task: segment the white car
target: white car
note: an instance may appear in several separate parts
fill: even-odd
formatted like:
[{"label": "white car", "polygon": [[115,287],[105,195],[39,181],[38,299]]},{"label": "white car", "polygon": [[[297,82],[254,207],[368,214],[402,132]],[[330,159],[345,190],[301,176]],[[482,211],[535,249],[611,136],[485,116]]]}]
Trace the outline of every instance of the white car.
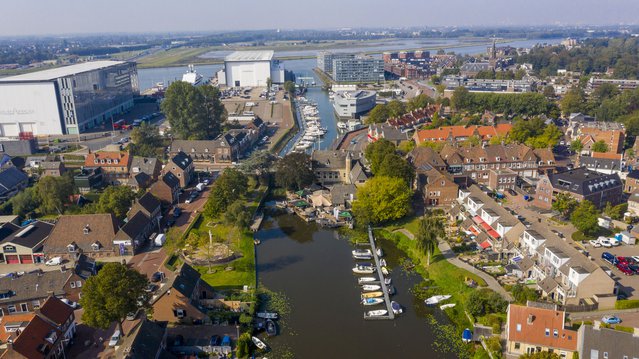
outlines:
[{"label": "white car", "polygon": [[65,298],[62,298],[61,301],[67,305],[74,309],[77,309],[78,307],[78,303],[72,301]]},{"label": "white car", "polygon": [[109,347],[115,347],[118,343],[120,339],[121,335],[120,331],[118,330],[116,330],[110,340],[108,344]]},{"label": "white car", "polygon": [[611,248],[613,246],[610,240],[606,238],[604,239],[599,240],[599,241],[602,246],[606,248]]},{"label": "white car", "polygon": [[594,248],[598,248],[602,246],[602,244],[597,240],[590,240],[589,242]]},{"label": "white car", "polygon": [[45,262],[45,265],[49,266],[60,265],[62,262],[62,257],[53,257]]},{"label": "white car", "polygon": [[615,238],[610,238],[610,241],[613,246],[619,246],[621,245],[621,241],[620,241]]}]

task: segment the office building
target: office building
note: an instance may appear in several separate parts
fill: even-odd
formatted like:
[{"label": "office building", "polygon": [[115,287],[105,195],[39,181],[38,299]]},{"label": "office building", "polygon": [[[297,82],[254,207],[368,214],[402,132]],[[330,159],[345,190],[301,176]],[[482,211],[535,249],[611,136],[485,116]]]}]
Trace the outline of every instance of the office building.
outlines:
[{"label": "office building", "polygon": [[346,118],[355,118],[371,110],[376,104],[376,91],[367,91],[360,90],[356,91],[335,92],[333,103],[334,108],[339,117]]},{"label": "office building", "polygon": [[25,74],[0,79],[0,136],[28,138],[32,136],[45,135],[75,134],[84,132],[92,128],[104,126],[110,128],[112,117],[133,108],[133,100],[139,93],[136,63],[116,61],[97,61],[84,63]]},{"label": "office building", "polygon": [[217,73],[218,81],[220,85],[225,85],[233,87],[266,87],[269,79],[276,84],[285,82],[285,73],[284,69],[280,68],[278,62],[273,60],[274,52],[270,51],[238,51],[231,54],[226,57],[224,63],[224,68]]},{"label": "office building", "polygon": [[351,59],[355,58],[355,54],[345,53],[334,53],[326,51],[318,52],[317,59],[317,67],[324,72],[331,75],[333,71],[333,61],[337,59]]},{"label": "office building", "polygon": [[341,58],[333,60],[333,68],[332,77],[335,82],[363,83],[372,83],[384,80],[384,65],[383,60],[369,57],[354,57],[352,58]]}]

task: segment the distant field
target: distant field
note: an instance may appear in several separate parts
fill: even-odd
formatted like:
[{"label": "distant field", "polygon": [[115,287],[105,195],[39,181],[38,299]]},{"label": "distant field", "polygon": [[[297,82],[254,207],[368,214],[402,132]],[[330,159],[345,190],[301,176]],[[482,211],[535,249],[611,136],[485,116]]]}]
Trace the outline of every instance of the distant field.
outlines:
[{"label": "distant field", "polygon": [[217,48],[211,47],[203,47],[199,48],[176,48],[165,51],[160,51],[148,56],[143,57],[137,60],[138,66],[140,68],[166,67],[169,66],[180,66],[188,64],[206,64],[219,63],[219,60],[198,58],[199,56]]}]

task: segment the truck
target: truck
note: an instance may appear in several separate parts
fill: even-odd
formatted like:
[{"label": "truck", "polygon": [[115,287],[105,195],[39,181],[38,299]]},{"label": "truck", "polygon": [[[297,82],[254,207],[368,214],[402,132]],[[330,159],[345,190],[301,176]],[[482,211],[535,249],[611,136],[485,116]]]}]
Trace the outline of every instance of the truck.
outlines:
[{"label": "truck", "polygon": [[198,183],[196,186],[196,190],[199,192],[203,191],[205,186],[205,184],[203,183]]},{"label": "truck", "polygon": [[154,240],[154,245],[158,247],[162,247],[166,240],[166,235],[162,233],[157,235]]}]

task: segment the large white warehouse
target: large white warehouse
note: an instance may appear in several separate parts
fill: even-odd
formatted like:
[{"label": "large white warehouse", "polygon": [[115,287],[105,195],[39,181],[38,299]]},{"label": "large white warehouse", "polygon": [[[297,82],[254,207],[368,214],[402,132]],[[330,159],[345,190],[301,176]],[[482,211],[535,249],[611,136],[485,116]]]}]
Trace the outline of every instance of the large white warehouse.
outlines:
[{"label": "large white warehouse", "polygon": [[238,51],[231,54],[226,57],[224,63],[224,68],[218,72],[217,76],[219,85],[226,85],[232,87],[263,87],[267,86],[267,79],[270,78],[273,83],[277,84],[285,82],[285,72],[273,59],[274,51]]},{"label": "large white warehouse", "polygon": [[96,127],[110,128],[111,118],[133,107],[133,98],[139,94],[136,63],[113,61],[95,61],[4,78],[0,78],[0,137],[13,137],[47,135],[74,134],[80,133]]}]

